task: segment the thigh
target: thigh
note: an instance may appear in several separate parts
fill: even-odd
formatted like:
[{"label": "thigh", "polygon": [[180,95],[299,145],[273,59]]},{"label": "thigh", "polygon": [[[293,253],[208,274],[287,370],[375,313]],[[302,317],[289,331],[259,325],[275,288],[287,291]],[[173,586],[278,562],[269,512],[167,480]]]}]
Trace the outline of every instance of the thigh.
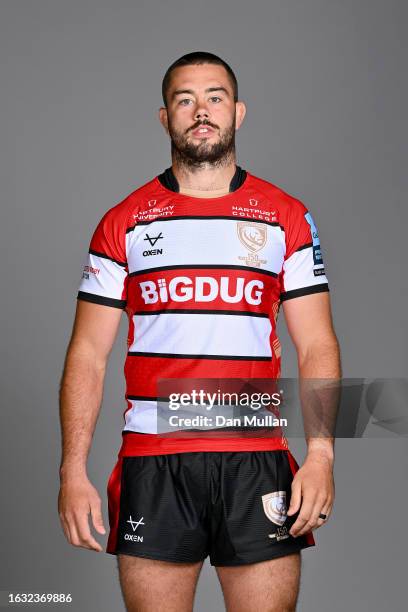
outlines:
[{"label": "thigh", "polygon": [[192,612],[195,591],[202,564],[202,561],[195,563],[175,563],[131,556],[118,553],[117,558],[120,584],[127,612]]},{"label": "thigh", "polygon": [[217,567],[216,569],[221,585],[226,605],[227,612],[295,612],[299,589],[301,565],[301,552],[292,554],[263,562],[231,567]]}]

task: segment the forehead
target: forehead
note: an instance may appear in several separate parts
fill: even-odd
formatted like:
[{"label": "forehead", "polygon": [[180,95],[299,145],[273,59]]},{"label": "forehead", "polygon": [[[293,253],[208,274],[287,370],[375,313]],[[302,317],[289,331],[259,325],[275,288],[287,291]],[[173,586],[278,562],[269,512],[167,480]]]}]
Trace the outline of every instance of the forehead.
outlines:
[{"label": "forehead", "polygon": [[169,89],[169,94],[176,89],[189,89],[196,90],[205,89],[209,87],[223,86],[232,93],[232,87],[226,70],[222,65],[203,64],[201,65],[182,66],[174,69],[171,74],[171,81]]}]

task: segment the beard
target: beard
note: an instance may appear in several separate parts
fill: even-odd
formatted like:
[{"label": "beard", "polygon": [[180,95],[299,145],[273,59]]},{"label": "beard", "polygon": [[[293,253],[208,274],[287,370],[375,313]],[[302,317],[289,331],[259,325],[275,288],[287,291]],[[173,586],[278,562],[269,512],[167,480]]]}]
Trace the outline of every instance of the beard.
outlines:
[{"label": "beard", "polygon": [[235,112],[231,125],[219,132],[219,141],[211,144],[208,139],[202,139],[197,144],[188,140],[192,131],[203,124],[215,128],[211,123],[206,121],[198,122],[189,129],[187,133],[177,131],[169,120],[168,124],[169,134],[171,141],[171,149],[172,159],[179,165],[188,167],[189,169],[196,168],[201,168],[208,165],[216,167],[227,165],[235,158]]}]

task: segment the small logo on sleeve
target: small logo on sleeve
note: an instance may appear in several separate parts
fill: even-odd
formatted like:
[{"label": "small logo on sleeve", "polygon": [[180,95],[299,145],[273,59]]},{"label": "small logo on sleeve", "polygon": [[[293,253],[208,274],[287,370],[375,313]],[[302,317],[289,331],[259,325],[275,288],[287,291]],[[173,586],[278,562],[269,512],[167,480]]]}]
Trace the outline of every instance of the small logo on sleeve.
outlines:
[{"label": "small logo on sleeve", "polygon": [[[319,266],[323,265],[323,260],[318,231],[316,225],[309,211],[304,215],[307,222],[310,226],[312,238],[313,261],[315,266],[319,265]],[[318,276],[324,274],[324,270],[320,269],[318,270],[314,270],[314,276]]]},{"label": "small logo on sleeve", "polygon": [[100,269],[91,267],[92,266],[85,265],[84,268],[82,276],[82,278],[89,279],[91,273],[92,275],[98,276],[100,272]]}]

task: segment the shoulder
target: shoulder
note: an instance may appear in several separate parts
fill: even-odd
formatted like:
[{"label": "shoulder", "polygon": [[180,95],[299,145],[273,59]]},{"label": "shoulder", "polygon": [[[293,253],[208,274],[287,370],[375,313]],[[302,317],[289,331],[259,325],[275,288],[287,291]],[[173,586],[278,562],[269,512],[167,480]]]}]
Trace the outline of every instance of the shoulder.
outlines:
[{"label": "shoulder", "polygon": [[104,213],[100,222],[108,228],[120,228],[126,232],[128,228],[133,227],[138,216],[140,210],[148,206],[149,198],[154,195],[156,184],[156,176],[144,184],[131,192],[117,203],[111,207]]},{"label": "shoulder", "polygon": [[254,175],[250,174],[252,186],[256,191],[261,193],[265,198],[273,207],[278,209],[280,218],[282,222],[294,221],[303,217],[308,211],[308,209],[302,201],[279,186],[272,182]]}]

